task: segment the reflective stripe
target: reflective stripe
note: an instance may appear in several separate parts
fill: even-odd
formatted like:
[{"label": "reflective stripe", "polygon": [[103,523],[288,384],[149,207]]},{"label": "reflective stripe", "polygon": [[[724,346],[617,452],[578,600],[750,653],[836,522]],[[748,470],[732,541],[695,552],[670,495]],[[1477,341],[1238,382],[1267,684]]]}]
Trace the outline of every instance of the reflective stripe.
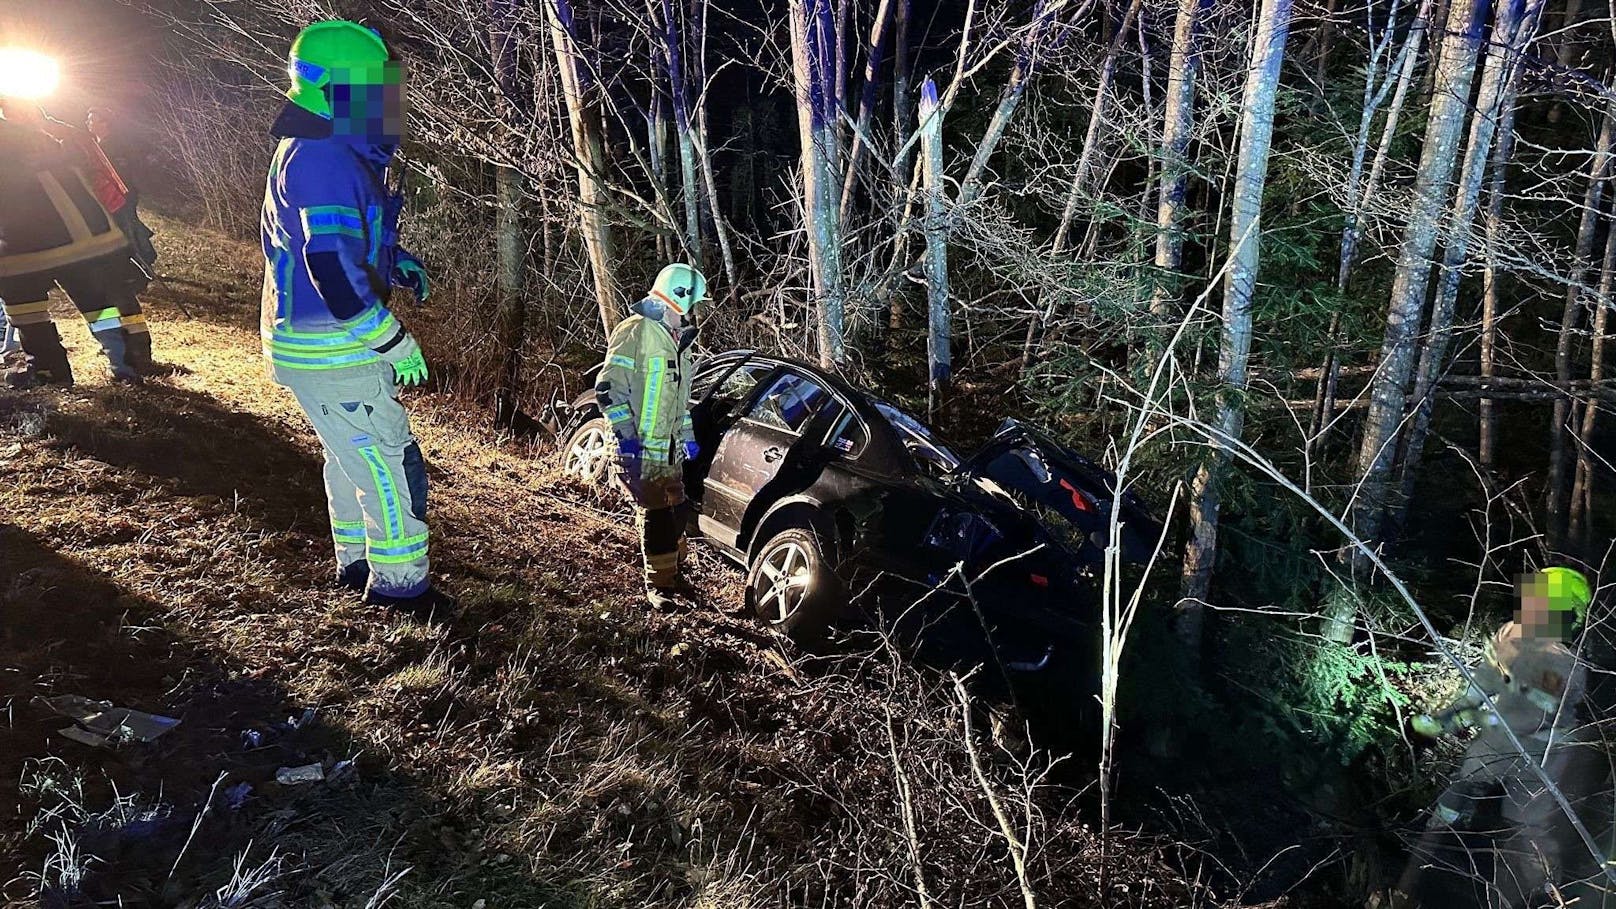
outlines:
[{"label": "reflective stripe", "polygon": [[389,535],[387,539],[399,539],[403,532],[400,503],[397,488],[390,471],[374,446],[358,447],[358,452],[368,465],[382,505]]},{"label": "reflective stripe", "polygon": [[115,316],[110,318],[104,319],[89,323],[89,329],[92,333],[120,328],[121,324],[121,319]]},{"label": "reflective stripe", "polygon": [[383,211],[380,206],[368,206],[367,211],[371,229],[368,256],[368,261],[373,266],[379,266],[381,245],[383,237],[382,225]]},{"label": "reflective stripe", "polygon": [[371,542],[367,549],[367,557],[370,561],[387,564],[398,564],[417,560],[425,556],[428,549],[428,533],[423,533],[411,537]]},{"label": "reflective stripe", "polygon": [[648,440],[653,434],[657,424],[657,409],[660,402],[666,369],[666,361],[660,357],[653,357],[648,365],[646,381],[642,394],[642,401],[640,413],[639,433],[641,438]]},{"label": "reflective stripe", "polygon": [[97,311],[89,312],[83,312],[82,314],[86,322],[95,322],[119,318],[121,315],[116,307],[109,307]]},{"label": "reflective stripe", "polygon": [[398,322],[390,311],[378,303],[363,315],[358,323],[348,330],[349,336],[366,346],[388,334],[398,330]]},{"label": "reflective stripe", "polygon": [[331,526],[334,537],[344,542],[357,543],[364,543],[366,538],[364,521],[350,522],[332,521]]},{"label": "reflective stripe", "polygon": [[608,358],[608,364],[614,366],[632,370],[636,367],[636,363],[634,359],[620,355],[613,355]]},{"label": "reflective stripe", "polygon": [[6,314],[13,317],[17,316],[48,312],[52,305],[49,300],[29,303],[4,304],[3,308]]},{"label": "reflective stripe", "polygon": [[126,327],[133,325],[142,324],[146,322],[146,316],[143,314],[135,314],[121,316],[121,322]]},{"label": "reflective stripe", "polygon": [[321,235],[337,235],[363,239],[364,235],[364,225],[359,210],[346,206],[315,206],[298,210],[305,236],[310,237]]},{"label": "reflective stripe", "polygon": [[604,414],[611,423],[618,424],[624,424],[632,422],[632,412],[630,408],[627,404],[620,404],[611,406],[605,410]]}]

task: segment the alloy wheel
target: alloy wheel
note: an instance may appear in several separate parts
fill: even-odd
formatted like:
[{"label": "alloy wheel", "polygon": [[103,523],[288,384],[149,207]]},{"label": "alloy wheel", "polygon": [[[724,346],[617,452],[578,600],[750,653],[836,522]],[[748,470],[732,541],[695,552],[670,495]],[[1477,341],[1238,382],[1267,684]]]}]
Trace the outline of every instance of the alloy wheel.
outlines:
[{"label": "alloy wheel", "polygon": [[808,593],[812,578],[811,557],[801,545],[793,541],[787,541],[769,550],[764,556],[760,566],[763,582],[757,596],[759,612],[770,616],[770,624],[780,624],[790,619],[801,606]]}]

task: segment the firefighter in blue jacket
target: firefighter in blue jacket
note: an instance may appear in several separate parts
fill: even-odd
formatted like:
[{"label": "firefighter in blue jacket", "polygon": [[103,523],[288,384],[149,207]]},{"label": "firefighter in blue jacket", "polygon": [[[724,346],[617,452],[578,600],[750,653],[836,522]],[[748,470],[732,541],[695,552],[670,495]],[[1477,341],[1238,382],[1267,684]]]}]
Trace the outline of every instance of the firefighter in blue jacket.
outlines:
[{"label": "firefighter in blue jacket", "polygon": [[420,347],[385,304],[391,286],[408,287],[423,301],[429,287],[420,261],[396,247],[400,200],[388,190],[385,175],[402,131],[400,69],[377,32],[351,21],[322,21],[303,29],[291,48],[289,101],[272,130],[280,140],[270,167],[262,216],[262,245],[266,260],[261,327],[263,346],[275,381],[289,389],[309,418],[324,448],[326,489],[340,585],[365,592],[367,602],[422,617],[445,616],[454,604],[431,586],[428,572],[427,481],[423,459],[397,395],[398,385],[420,385],[429,375]]}]

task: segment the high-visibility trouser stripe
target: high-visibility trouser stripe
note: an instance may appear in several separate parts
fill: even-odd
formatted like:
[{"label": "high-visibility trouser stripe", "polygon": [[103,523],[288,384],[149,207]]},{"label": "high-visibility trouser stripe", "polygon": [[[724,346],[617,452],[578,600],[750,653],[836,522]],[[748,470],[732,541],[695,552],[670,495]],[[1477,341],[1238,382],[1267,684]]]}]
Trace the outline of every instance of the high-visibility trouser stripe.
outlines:
[{"label": "high-visibility trouser stripe", "polygon": [[50,321],[49,311],[52,304],[47,300],[36,302],[10,304],[4,304],[4,311],[11,322],[16,325],[23,325],[45,323]]},{"label": "high-visibility trouser stripe", "polygon": [[423,533],[415,536],[381,541],[372,541],[367,550],[367,559],[373,563],[386,564],[401,564],[416,561],[427,556],[429,534]]},{"label": "high-visibility trouser stripe", "polygon": [[95,311],[87,311],[82,314],[92,332],[101,331],[120,327],[122,317],[116,307],[110,307]]},{"label": "high-visibility trouser stripe", "polygon": [[606,408],[604,414],[610,422],[619,427],[632,426],[632,411],[626,403]]},{"label": "high-visibility trouser stripe", "polygon": [[621,355],[613,355],[608,358],[608,364],[630,370],[635,369],[636,363],[634,359]]},{"label": "high-visibility trouser stripe", "polygon": [[358,452],[368,465],[382,505],[385,517],[388,535],[386,539],[391,540],[401,538],[403,534],[401,507],[398,494],[398,489],[390,470],[374,446],[358,447]]},{"label": "high-visibility trouser stripe", "polygon": [[149,329],[146,318],[144,314],[134,314],[120,317],[120,323],[125,331],[132,334],[148,333]]},{"label": "high-visibility trouser stripe", "polygon": [[361,521],[348,522],[333,520],[331,524],[333,536],[338,542],[363,545],[366,541],[365,522]]},{"label": "high-visibility trouser stripe", "polygon": [[658,405],[660,401],[666,365],[661,357],[653,357],[648,365],[646,380],[642,395],[639,430],[640,438],[649,439],[656,427]]}]

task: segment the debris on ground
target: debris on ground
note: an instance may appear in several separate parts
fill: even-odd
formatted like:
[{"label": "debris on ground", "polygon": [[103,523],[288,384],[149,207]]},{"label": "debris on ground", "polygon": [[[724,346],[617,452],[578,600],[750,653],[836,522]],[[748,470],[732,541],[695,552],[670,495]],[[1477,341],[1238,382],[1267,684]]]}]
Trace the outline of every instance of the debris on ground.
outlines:
[{"label": "debris on ground", "polygon": [[277,770],[275,778],[277,782],[283,785],[298,785],[307,783],[324,781],[325,777],[324,769],[321,763],[316,763],[295,767],[284,767]]},{"label": "debris on ground", "polygon": [[61,695],[50,698],[37,698],[36,701],[59,715],[75,720],[75,725],[58,730],[58,734],[71,740],[94,747],[116,746],[130,741],[151,743],[180,724],[178,719],[115,706],[109,701],[99,701],[76,695]]}]

